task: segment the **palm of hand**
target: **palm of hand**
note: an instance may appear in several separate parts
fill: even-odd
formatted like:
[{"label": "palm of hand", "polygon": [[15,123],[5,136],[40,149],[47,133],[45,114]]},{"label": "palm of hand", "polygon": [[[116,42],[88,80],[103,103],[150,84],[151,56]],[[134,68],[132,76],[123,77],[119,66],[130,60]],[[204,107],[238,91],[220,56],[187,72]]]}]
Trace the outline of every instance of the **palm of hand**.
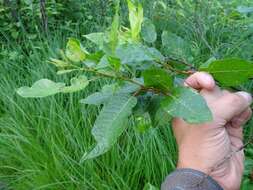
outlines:
[{"label": "palm of hand", "polygon": [[[243,163],[244,155],[242,151],[235,154],[229,159],[226,157],[231,155],[233,151],[237,150],[238,148],[242,146],[242,141],[241,139],[229,134],[230,129],[223,126],[215,128],[213,124],[201,126],[195,126],[186,124],[185,128],[189,128],[190,129],[185,131],[188,132],[179,144],[179,150],[180,150],[178,167],[183,168],[190,168],[198,170],[203,172],[211,176],[226,190],[238,190],[241,182],[241,178],[237,176],[242,176],[243,170]],[[174,128],[174,132],[176,136],[179,123],[182,127],[182,120],[175,119],[173,124]]]}]

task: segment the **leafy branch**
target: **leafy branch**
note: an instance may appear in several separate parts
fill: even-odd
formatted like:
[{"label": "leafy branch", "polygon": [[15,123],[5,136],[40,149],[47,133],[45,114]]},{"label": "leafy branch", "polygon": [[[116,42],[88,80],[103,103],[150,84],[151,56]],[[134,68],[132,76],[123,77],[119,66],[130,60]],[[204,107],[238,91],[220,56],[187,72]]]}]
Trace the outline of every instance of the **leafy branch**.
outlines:
[{"label": "leafy branch", "polygon": [[[73,38],[69,38],[65,51],[61,51],[61,59],[51,58],[49,62],[55,65],[58,70],[57,74],[62,75],[77,72],[76,76],[72,78],[68,84],[57,82],[47,79],[42,79],[34,83],[31,87],[25,86],[18,89],[17,92],[20,96],[28,98],[41,98],[61,93],[72,93],[84,90],[94,79],[88,77],[85,73],[91,73],[100,79],[108,78],[113,79],[110,84],[103,86],[101,90],[90,95],[81,100],[80,103],[103,107],[102,108],[94,124],[92,133],[97,143],[93,149],[84,154],[81,161],[97,157],[110,149],[127,127],[127,122],[129,117],[139,117],[144,115],[149,117],[150,125],[157,125],[161,118],[167,120],[163,123],[169,123],[171,117],[179,117],[190,123],[204,123],[212,120],[212,115],[203,97],[196,92],[195,90],[179,85],[180,81],[184,80],[185,76],[192,74],[197,71],[206,71],[213,75],[215,79],[224,87],[236,87],[246,82],[253,77],[253,70],[252,63],[237,58],[217,60],[210,61],[203,64],[198,68],[193,65],[194,57],[190,43],[182,37],[168,31],[163,31],[161,35],[157,34],[155,26],[150,19],[144,18],[142,4],[135,4],[128,0],[129,18],[130,27],[120,26],[119,13],[119,1],[116,1],[115,8],[115,13],[112,24],[105,32],[93,33],[83,36],[88,40],[92,42],[96,47],[96,52],[91,52],[85,48],[79,40]],[[157,36],[161,36],[159,50],[155,45],[158,40]]]}]

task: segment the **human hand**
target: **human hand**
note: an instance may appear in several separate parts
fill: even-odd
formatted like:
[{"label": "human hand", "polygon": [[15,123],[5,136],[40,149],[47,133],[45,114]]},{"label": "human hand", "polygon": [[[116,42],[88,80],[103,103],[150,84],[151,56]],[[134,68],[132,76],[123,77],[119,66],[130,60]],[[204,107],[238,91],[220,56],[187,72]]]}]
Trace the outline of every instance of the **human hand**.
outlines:
[{"label": "human hand", "polygon": [[205,99],[213,115],[213,121],[202,124],[189,124],[178,118],[174,118],[173,123],[173,129],[179,148],[179,153],[178,168],[189,168],[201,171],[209,175],[214,179],[226,190],[239,190],[243,171],[244,152],[240,151],[231,155],[235,151],[240,149],[243,145],[242,138],[243,140],[242,127],[250,118],[252,113],[250,107],[249,107],[252,101],[250,94],[243,92],[238,92],[234,93],[220,89],[215,83],[214,79],[209,74],[202,72],[197,72],[186,79],[185,84],[186,85],[199,91],[200,93]]}]

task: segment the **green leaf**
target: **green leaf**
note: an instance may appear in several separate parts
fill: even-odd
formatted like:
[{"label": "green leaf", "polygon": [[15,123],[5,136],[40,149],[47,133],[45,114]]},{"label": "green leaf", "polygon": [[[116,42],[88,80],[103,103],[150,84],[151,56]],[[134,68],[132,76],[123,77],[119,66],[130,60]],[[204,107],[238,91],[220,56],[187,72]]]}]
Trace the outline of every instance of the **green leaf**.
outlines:
[{"label": "green leaf", "polygon": [[238,12],[244,14],[252,13],[253,11],[253,7],[239,6],[238,5],[237,10]]},{"label": "green leaf", "polygon": [[150,47],[152,48],[147,48],[147,51],[150,56],[153,56],[151,57],[155,60],[153,61],[164,61],[165,58],[164,57],[161,53],[161,52],[156,49],[157,48]]},{"label": "green leaf", "polygon": [[112,24],[111,29],[109,32],[101,33],[93,33],[83,36],[85,37],[97,45],[98,45],[99,49],[109,55],[114,56],[115,48],[117,47],[118,41],[118,34],[119,20],[119,16],[118,18],[115,14],[114,20]]},{"label": "green leaf", "polygon": [[209,58],[206,62],[205,62],[199,66],[199,70],[204,70],[208,68],[212,62],[216,61],[216,58],[214,57]]},{"label": "green leaf", "polygon": [[191,48],[189,44],[182,38],[173,33],[167,32],[169,31],[164,31],[162,34],[162,43],[165,54],[179,59],[181,59],[183,58],[189,60],[191,57]]},{"label": "green leaf", "polygon": [[153,87],[158,88],[164,90],[169,90],[173,88],[173,79],[170,74],[165,71],[164,69],[158,68],[151,68],[153,69],[144,70],[142,73],[144,80],[144,82],[145,86],[149,87]]},{"label": "green leaf", "polygon": [[214,61],[210,64],[209,64],[207,68],[203,68],[200,70],[206,71],[213,75],[213,77],[223,85],[226,86],[237,86],[246,82],[249,78],[253,76],[253,64],[247,61],[239,59],[233,58],[229,59],[226,59]]},{"label": "green leaf", "polygon": [[61,70],[57,71],[57,75],[61,75],[73,72],[79,70],[77,69],[71,69],[67,70]]},{"label": "green leaf", "polygon": [[87,159],[91,159],[96,157],[104,153],[110,149],[116,142],[118,138],[122,133],[125,129],[127,125],[126,124],[127,120],[130,115],[132,111],[132,108],[136,105],[137,101],[136,98],[126,94],[125,95],[119,94],[121,95],[116,95],[111,97],[110,101],[104,106],[96,120],[94,126],[92,130],[92,133],[94,137],[97,142],[97,144],[93,150],[86,154],[82,157],[81,162],[82,162]]},{"label": "green leaf", "polygon": [[114,53],[117,46],[119,40],[118,35],[119,23],[120,25],[119,20],[119,1],[116,1],[116,5],[115,7],[116,11],[114,12],[116,12],[113,18],[113,21],[111,26],[111,30],[109,35],[109,39],[111,48],[112,53],[113,51]]},{"label": "green leaf", "polygon": [[115,14],[113,18],[113,21],[110,29],[111,30],[104,33],[94,33],[87,35],[83,36],[85,37],[93,42],[98,45],[100,49],[104,51],[107,55],[114,56],[116,47],[117,47],[119,40],[119,26],[120,28],[119,5],[120,1],[118,0],[116,0],[114,1],[115,5]]},{"label": "green leaf", "polygon": [[86,35],[83,36],[86,38],[97,45],[100,49],[103,49],[103,45],[105,36],[105,34],[101,32],[97,33],[93,33]]},{"label": "green leaf", "polygon": [[30,87],[25,86],[18,89],[17,92],[20,96],[27,98],[40,98],[56,94],[60,92],[61,90],[65,85],[64,83],[56,83],[50,80],[46,79],[42,79],[36,82]]},{"label": "green leaf", "polygon": [[141,35],[144,40],[145,41],[149,43],[152,43],[156,41],[157,37],[156,29],[154,25],[151,20],[147,19],[145,19],[142,26]]},{"label": "green leaf", "polygon": [[84,99],[80,100],[80,103],[84,104],[95,105],[99,106],[100,105],[105,103],[109,100],[112,95],[112,93],[105,93],[97,92],[95,93],[94,93],[90,95]]},{"label": "green leaf", "polygon": [[93,68],[96,67],[96,63],[94,61],[90,60],[86,60],[82,63],[89,68]]},{"label": "green leaf", "polygon": [[153,126],[159,127],[160,126],[165,126],[170,124],[170,122],[172,119],[171,115],[162,108],[159,108],[156,112],[153,118],[151,117],[153,124]]},{"label": "green leaf", "polygon": [[140,44],[132,44],[126,43],[128,44],[123,44],[118,46],[116,50],[116,56],[120,59],[122,64],[131,64],[146,61],[160,61],[164,59],[163,55],[156,49],[147,47]]},{"label": "green leaf", "polygon": [[117,71],[120,69],[121,65],[120,59],[116,57],[113,57],[108,55],[104,55],[101,59],[99,63],[96,65],[96,69],[112,68]]},{"label": "green leaf", "polygon": [[105,54],[101,51],[97,51],[99,52],[92,53],[87,55],[87,60],[94,61],[92,62],[98,63],[100,60],[104,55]]},{"label": "green leaf", "polygon": [[116,86],[117,85],[113,84],[111,85],[107,85],[103,86],[102,90],[100,91],[102,92],[97,92],[90,95],[84,99],[80,100],[80,103],[85,104],[94,105],[98,105],[96,106],[107,103],[109,99],[113,96],[114,92],[115,92]]},{"label": "green leaf", "polygon": [[49,63],[50,63],[56,66],[56,67],[61,68],[68,67],[70,64],[64,61],[52,58],[51,57]]},{"label": "green leaf", "polygon": [[109,56],[105,55],[100,59],[100,60],[98,64],[96,65],[96,69],[103,69],[109,66],[109,62],[107,57]]},{"label": "green leaf", "polygon": [[149,104],[147,110],[150,116],[152,123],[152,124],[154,127],[163,126],[170,124],[171,119],[172,119],[171,115],[170,115],[161,107],[161,103],[164,99],[166,97],[158,95],[153,95],[151,99]]},{"label": "green leaf", "polygon": [[140,133],[144,133],[148,131],[152,126],[152,124],[150,116],[146,111],[145,113],[139,116],[135,119],[135,127],[134,127],[136,131]]},{"label": "green leaf", "polygon": [[173,92],[167,97],[165,99],[162,103],[163,108],[171,115],[175,117],[183,118],[186,122],[191,123],[202,123],[207,122],[212,120],[212,114],[207,105],[203,97],[200,95],[194,90],[190,88],[182,87],[176,87]]},{"label": "green leaf", "polygon": [[[128,82],[123,82],[125,83],[121,86],[120,87],[118,91],[117,92],[117,93],[126,94],[130,94],[135,92],[139,90],[140,88],[140,86],[139,85]],[[133,79],[136,80],[138,79]]]},{"label": "green leaf", "polygon": [[69,86],[63,87],[61,90],[61,92],[66,93],[71,93],[82,90],[88,86],[89,82],[86,76],[82,75],[81,76],[72,78],[70,82],[71,82],[71,85]]},{"label": "green leaf", "polygon": [[133,42],[131,34],[131,30],[130,29],[125,27],[121,27],[121,30],[119,30],[119,40],[121,44],[128,42],[132,43]]},{"label": "green leaf", "polygon": [[119,71],[120,69],[121,63],[119,59],[114,57],[108,56],[107,59],[110,64],[111,67],[115,70]]},{"label": "green leaf", "polygon": [[116,83],[112,84],[103,86],[101,92],[97,92],[90,95],[84,99],[80,100],[80,103],[92,105],[99,105],[107,103],[110,98],[114,95],[118,87]]},{"label": "green leaf", "polygon": [[128,4],[129,14],[129,18],[131,30],[131,34],[133,41],[138,41],[139,39],[139,35],[141,31],[141,28],[143,20],[143,8],[141,4],[139,2],[138,6],[135,6],[133,2],[131,0],[127,0]]},{"label": "green leaf", "polygon": [[98,52],[92,53],[87,55],[85,61],[82,63],[84,64],[88,67],[90,68],[94,67],[99,63],[101,59],[104,55],[105,54],[101,51],[96,51]]},{"label": "green leaf", "polygon": [[118,86],[118,84],[104,85],[101,91],[102,92],[96,92],[90,95],[84,99],[80,100],[80,103],[84,104],[95,105],[99,106],[99,105],[107,103],[108,101],[113,95],[118,94],[130,94],[138,90],[139,90],[140,87],[137,85],[127,82],[125,82],[122,86]]},{"label": "green leaf", "polygon": [[148,109],[150,105],[151,101],[152,94],[149,92],[146,93],[142,95],[137,96],[137,105],[134,107],[133,112],[134,115],[140,117],[146,113],[147,111],[148,113]]},{"label": "green leaf", "polygon": [[66,55],[68,59],[74,62],[80,62],[85,60],[87,52],[86,51],[82,46],[80,42],[76,39],[72,38],[70,38],[67,43],[66,50]]}]

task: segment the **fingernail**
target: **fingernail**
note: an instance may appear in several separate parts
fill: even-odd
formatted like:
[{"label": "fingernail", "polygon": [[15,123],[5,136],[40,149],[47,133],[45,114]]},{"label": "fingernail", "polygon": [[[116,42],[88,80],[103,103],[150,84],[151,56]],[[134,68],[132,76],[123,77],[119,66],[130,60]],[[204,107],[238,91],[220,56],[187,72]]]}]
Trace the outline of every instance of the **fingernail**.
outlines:
[{"label": "fingernail", "polygon": [[184,86],[187,87],[189,87],[189,85],[185,82],[184,81]]},{"label": "fingernail", "polygon": [[207,73],[203,73],[203,76],[205,80],[212,80],[212,77]]},{"label": "fingernail", "polygon": [[207,74],[209,73],[204,73],[203,78],[205,82],[205,84],[206,84],[208,89],[212,90],[215,86],[215,84],[214,80],[211,75]]},{"label": "fingernail", "polygon": [[251,94],[248,93],[243,91],[238,92],[236,93],[241,96],[246,100],[249,102],[250,105],[252,102],[252,98]]}]

